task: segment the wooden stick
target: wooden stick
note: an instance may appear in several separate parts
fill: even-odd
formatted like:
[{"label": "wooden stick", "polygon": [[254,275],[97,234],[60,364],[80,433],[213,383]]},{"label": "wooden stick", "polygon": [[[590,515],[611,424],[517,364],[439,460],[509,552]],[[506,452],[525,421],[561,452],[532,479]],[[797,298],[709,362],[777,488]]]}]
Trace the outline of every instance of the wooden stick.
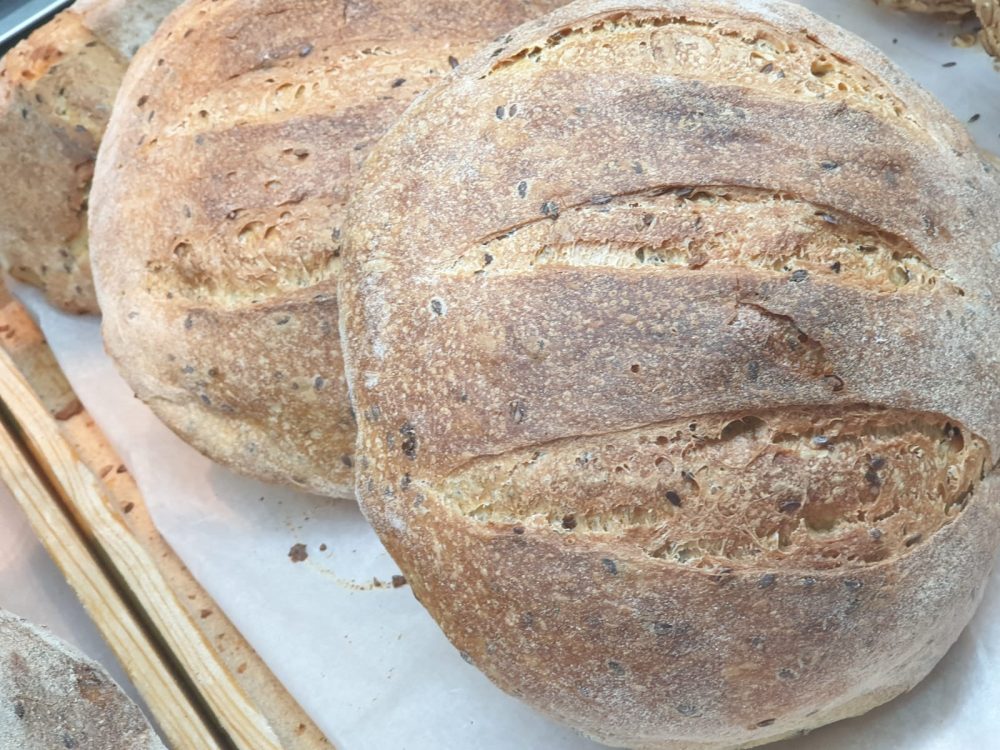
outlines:
[{"label": "wooden stick", "polygon": [[[39,330],[25,309],[0,286],[0,343],[35,390],[34,425],[40,437],[32,447],[57,480],[53,466],[59,465],[92,489],[86,507],[97,513],[100,528],[125,529],[135,544],[126,544],[131,555],[145,553],[144,570],[157,570],[152,593],[161,605],[168,604],[168,621],[181,629],[167,628],[164,636],[173,651],[176,647],[169,637],[193,638],[192,626],[202,636],[200,645],[177,652],[195,660],[191,675],[207,672],[197,661],[206,658],[217,681],[197,686],[233,742],[240,750],[263,750],[278,747],[288,750],[329,750],[333,748],[158,533],[134,481],[107,440],[75,396]],[[47,445],[61,443],[63,461],[43,460]],[[85,529],[96,527],[82,507],[74,511]],[[0,394],[9,377],[0,379]],[[66,464],[67,452],[74,460]],[[129,588],[136,582],[127,580]]]},{"label": "wooden stick", "polygon": [[91,553],[86,543],[43,481],[36,475],[33,464],[7,429],[0,429],[0,478],[10,489],[24,511],[32,528],[62,572],[155,716],[171,745],[179,750],[222,750],[183,689],[175,680],[169,667]]}]

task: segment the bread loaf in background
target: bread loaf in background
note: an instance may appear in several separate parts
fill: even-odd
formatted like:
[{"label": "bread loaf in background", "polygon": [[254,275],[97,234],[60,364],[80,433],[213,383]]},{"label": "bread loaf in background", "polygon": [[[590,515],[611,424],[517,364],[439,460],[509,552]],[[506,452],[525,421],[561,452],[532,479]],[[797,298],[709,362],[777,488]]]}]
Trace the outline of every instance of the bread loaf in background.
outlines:
[{"label": "bread loaf in background", "polygon": [[875,0],[878,4],[913,12],[943,14],[962,17],[975,13],[981,25],[978,37],[985,50],[995,57],[1000,56],[1000,5],[997,0]]},{"label": "bread loaf in background", "polygon": [[119,85],[131,56],[179,0],[80,0],[12,49],[0,63],[0,165],[7,188],[0,195],[0,264],[17,278],[40,287],[55,305],[72,312],[97,312],[87,248],[87,203],[95,156]]},{"label": "bread loaf in background", "polygon": [[53,750],[57,748],[72,748],[76,750],[164,750],[163,746],[139,709],[119,688],[101,666],[50,634],[11,614],[0,611],[0,723],[0,746],[6,750]]},{"label": "bread loaf in background", "polygon": [[1000,193],[995,167],[982,160],[960,123],[874,48],[796,5],[773,1],[583,0],[488,45],[409,109],[370,154],[349,206],[340,294],[347,375],[359,423],[357,487],[362,507],[419,598],[463,655],[503,689],[597,740],[616,746],[662,750],[715,750],[762,744],[866,711],[915,686],[952,644],[977,606],[1000,539],[1000,480],[995,469],[1000,433]]},{"label": "bread loaf in background", "polygon": [[561,4],[552,0],[432,1],[227,0],[187,3],[169,19],[129,69],[98,163],[91,212],[92,252],[107,348],[136,393],[172,428],[209,456],[245,473],[331,495],[353,496],[354,419],[348,403],[337,326],[336,278],[339,271],[343,207],[369,148],[418,93],[442,78],[482,41]]}]

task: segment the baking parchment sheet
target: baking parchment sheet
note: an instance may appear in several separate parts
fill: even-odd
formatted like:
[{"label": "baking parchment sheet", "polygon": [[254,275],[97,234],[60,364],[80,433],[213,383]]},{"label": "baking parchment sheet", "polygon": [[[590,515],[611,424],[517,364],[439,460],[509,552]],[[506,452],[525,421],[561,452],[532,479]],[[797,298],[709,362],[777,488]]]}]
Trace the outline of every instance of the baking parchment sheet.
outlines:
[{"label": "baking parchment sheet", "polygon": [[[30,288],[12,285],[36,315],[71,382],[136,476],[159,528],[189,567],[332,741],[343,750],[543,750],[591,750],[600,747],[547,720],[495,688],[449,644],[406,587],[393,588],[390,580],[398,571],[353,503],[320,498],[254,482],[216,466],[180,441],[134,398],[103,352],[97,320],[63,315],[53,310]],[[934,673],[911,693],[859,719],[842,722],[777,746],[785,750],[1000,748],[1000,575],[994,575],[976,618]],[[965,122],[984,149],[1000,149],[1000,75],[980,48],[958,49],[950,43],[959,28],[874,7],[866,0],[809,0],[806,5],[872,41],[933,92]],[[112,661],[28,531],[0,487],[0,604],[48,624],[106,663]],[[288,554],[294,544],[306,545],[307,559],[295,563]]]}]

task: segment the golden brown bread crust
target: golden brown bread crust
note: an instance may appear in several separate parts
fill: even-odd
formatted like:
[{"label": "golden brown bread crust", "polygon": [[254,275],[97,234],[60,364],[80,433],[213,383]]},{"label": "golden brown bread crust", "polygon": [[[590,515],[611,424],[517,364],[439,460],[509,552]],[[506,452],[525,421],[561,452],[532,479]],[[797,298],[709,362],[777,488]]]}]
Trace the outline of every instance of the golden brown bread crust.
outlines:
[{"label": "golden brown bread crust", "polygon": [[6,184],[14,186],[0,197],[0,262],[17,278],[42,288],[51,302],[71,312],[98,313],[89,264],[86,228],[87,198],[97,150],[130,55],[179,0],[83,0],[42,27],[10,51],[0,64],[0,160]]},{"label": "golden brown bread crust", "polygon": [[81,750],[163,750],[162,744],[141,713],[100,666],[46,632],[10,614],[0,611],[0,704],[0,747],[22,750],[50,750],[63,747]]},{"label": "golden brown bread crust", "polygon": [[342,208],[367,149],[409,102],[485,39],[560,4],[553,0],[395,2],[304,0],[190,2],[172,16],[130,69],[98,164],[91,219],[94,259],[108,349],[133,387],[171,427],[209,456],[246,473],[332,495],[353,496],[354,419],[348,402],[337,330],[336,277],[339,267]]},{"label": "golden brown bread crust", "polygon": [[987,52],[996,57],[1000,57],[1000,4],[995,0],[973,0],[974,8],[983,27],[979,35],[980,40]]},{"label": "golden brown bread crust", "polygon": [[1000,541],[1000,484],[993,470],[1000,433],[1000,237],[998,180],[955,119],[873,48],[797,6],[779,2],[602,1],[573,4],[485,49],[408,110],[372,152],[350,206],[340,293],[348,380],[359,417],[358,492],[363,508],[421,600],[459,649],[503,689],[610,745],[666,750],[748,747],[867,710],[914,686],[951,644],[971,615]]}]

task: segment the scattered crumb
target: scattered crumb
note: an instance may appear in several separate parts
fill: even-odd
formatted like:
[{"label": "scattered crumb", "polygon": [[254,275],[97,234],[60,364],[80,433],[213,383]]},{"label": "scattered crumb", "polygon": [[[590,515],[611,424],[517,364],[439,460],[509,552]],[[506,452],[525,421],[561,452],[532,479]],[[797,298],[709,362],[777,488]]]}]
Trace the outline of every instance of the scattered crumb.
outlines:
[{"label": "scattered crumb", "polygon": [[326,544],[325,543],[321,543],[319,546],[319,549],[322,553],[322,551],[326,551],[328,548]]},{"label": "scattered crumb", "polygon": [[967,32],[965,33],[960,33],[955,35],[952,40],[952,45],[959,48],[969,48],[975,45],[977,41],[976,34]]},{"label": "scattered crumb", "polygon": [[307,545],[300,543],[295,543],[290,549],[288,555],[292,562],[295,563],[302,562],[308,558]]},{"label": "scattered crumb", "polygon": [[391,583],[393,588],[399,588],[404,586],[408,583],[406,577],[400,574],[392,575]]},{"label": "scattered crumb", "polygon": [[200,616],[202,619],[206,619],[207,617],[211,616],[212,612],[212,610],[210,609],[204,608],[200,610]]},{"label": "scattered crumb", "polygon": [[123,514],[129,514],[133,510],[135,506],[134,502],[128,501],[123,507]]}]

